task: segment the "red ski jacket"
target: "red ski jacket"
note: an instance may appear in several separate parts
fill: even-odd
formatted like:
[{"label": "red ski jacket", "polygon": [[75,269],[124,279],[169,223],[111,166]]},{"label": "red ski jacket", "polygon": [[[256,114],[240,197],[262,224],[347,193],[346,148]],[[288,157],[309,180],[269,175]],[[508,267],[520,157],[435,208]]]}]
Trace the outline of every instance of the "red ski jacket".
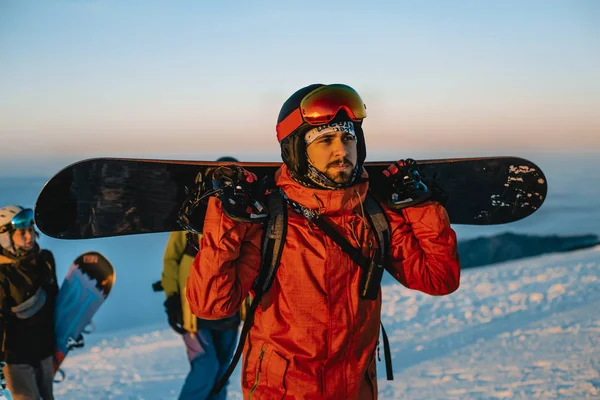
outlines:
[{"label": "red ski jacket", "polygon": [[[288,206],[288,230],[280,265],[273,286],[263,297],[245,345],[241,376],[244,398],[261,399],[375,399],[377,395],[376,367],[375,362],[380,323],[381,293],[375,301],[362,299],[359,295],[361,270],[340,247],[308,220]],[[262,224],[241,223],[230,220],[222,211],[220,200],[211,197],[207,210],[200,253],[194,261],[187,284],[187,296],[193,313],[203,319],[219,319],[235,314],[257,277],[261,256]],[[429,202],[405,209],[400,213],[385,209],[392,233],[388,271],[404,286],[433,295],[446,295],[458,289],[460,274],[455,232],[451,229],[445,209],[438,203]],[[323,190],[307,188],[292,180],[284,164],[276,175],[276,183],[294,201],[321,212],[355,247],[361,247],[366,256],[376,245],[375,236],[361,210],[369,183],[362,183],[343,190]]]}]

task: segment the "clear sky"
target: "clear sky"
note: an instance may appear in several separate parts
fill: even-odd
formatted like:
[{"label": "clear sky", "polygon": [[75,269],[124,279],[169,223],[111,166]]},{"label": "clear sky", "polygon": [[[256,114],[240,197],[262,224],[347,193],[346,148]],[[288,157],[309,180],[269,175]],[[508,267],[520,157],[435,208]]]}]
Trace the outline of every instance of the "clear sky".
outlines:
[{"label": "clear sky", "polygon": [[397,158],[439,152],[459,155],[469,152],[487,155],[534,151],[600,151],[600,1],[556,0],[532,1],[291,1],[188,1],[0,0],[0,170],[21,160],[25,169],[47,168],[61,160],[73,161],[94,156],[128,156],[211,159],[225,153],[245,159],[279,159],[274,127],[281,103],[295,90],[310,83],[346,83],[357,89],[367,104],[369,116],[364,124],[370,158]]}]

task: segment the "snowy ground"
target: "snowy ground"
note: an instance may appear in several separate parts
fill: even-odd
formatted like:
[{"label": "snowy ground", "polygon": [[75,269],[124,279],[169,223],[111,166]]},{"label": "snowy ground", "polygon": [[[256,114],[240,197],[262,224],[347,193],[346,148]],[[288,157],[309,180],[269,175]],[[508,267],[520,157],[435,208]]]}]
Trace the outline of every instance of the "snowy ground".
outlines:
[{"label": "snowy ground", "polygon": [[[462,272],[461,288],[453,296],[431,297],[394,285],[384,287],[383,320],[392,345],[395,381],[385,381],[383,362],[378,365],[380,399],[538,399],[566,398],[573,399],[600,398],[600,263],[600,246],[593,249],[540,257]],[[56,397],[62,399],[175,399],[188,368],[181,339],[162,325],[114,333],[101,337],[99,333],[88,336],[86,348],[71,353],[64,364],[67,380],[55,386]],[[238,370],[232,378],[229,398],[241,398]]]}]

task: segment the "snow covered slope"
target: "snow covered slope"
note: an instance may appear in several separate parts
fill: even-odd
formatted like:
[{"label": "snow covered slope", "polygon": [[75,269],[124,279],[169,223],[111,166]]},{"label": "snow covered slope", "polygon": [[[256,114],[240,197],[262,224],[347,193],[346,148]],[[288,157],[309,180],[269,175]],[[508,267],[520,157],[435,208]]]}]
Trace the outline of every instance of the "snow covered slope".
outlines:
[{"label": "snow covered slope", "polygon": [[[408,290],[398,284],[384,287],[383,321],[391,341],[395,380],[386,382],[384,363],[379,363],[379,392],[382,399],[505,399],[600,398],[600,246],[592,249],[546,256],[463,271],[460,290],[448,297],[432,297]],[[55,385],[56,397],[62,399],[175,399],[187,372],[188,366],[181,339],[164,325],[135,329],[108,334],[104,337],[93,334],[87,337],[86,348],[72,352],[63,364],[67,377],[63,383]],[[241,398],[238,369],[232,379],[228,398]]]}]

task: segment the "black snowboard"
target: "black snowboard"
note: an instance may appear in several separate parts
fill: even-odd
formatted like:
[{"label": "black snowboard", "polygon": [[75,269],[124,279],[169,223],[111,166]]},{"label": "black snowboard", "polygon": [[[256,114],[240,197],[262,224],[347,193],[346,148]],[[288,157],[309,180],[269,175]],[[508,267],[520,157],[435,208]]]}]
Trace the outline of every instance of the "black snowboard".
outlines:
[{"label": "black snowboard", "polygon": [[[48,236],[65,239],[79,239],[182,230],[178,222],[178,213],[186,197],[186,188],[194,188],[197,175],[220,165],[232,164],[215,162],[99,158],[78,162],[65,168],[47,182],[37,200],[35,208],[35,221],[39,229]],[[546,197],[547,183],[543,173],[533,162],[515,157],[490,157],[482,158],[427,160],[418,161],[422,177],[435,179],[449,197],[446,206],[452,224],[486,225],[507,223],[527,217],[540,207]],[[282,163],[238,163],[255,174],[259,177],[274,173]],[[381,173],[392,162],[368,162],[365,166],[370,176]],[[379,188],[371,187],[374,192]]]}]

